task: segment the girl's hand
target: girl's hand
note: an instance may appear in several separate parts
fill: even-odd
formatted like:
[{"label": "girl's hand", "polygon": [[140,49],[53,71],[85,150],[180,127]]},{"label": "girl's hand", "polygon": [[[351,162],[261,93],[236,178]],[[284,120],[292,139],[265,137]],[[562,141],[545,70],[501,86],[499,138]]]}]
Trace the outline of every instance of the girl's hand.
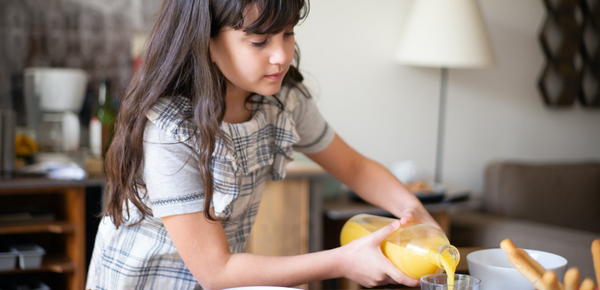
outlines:
[{"label": "girl's hand", "polygon": [[371,288],[376,286],[392,284],[403,284],[409,286],[418,286],[420,282],[405,275],[398,269],[394,266],[392,262],[383,255],[380,247],[381,243],[399,227],[400,223],[396,221],[384,227],[373,233],[361,238],[355,240],[341,248],[343,251],[343,261],[341,261],[342,269],[345,277],[354,281],[366,287]]},{"label": "girl's hand", "polygon": [[407,207],[403,212],[400,218],[400,224],[405,225],[411,223],[415,223],[428,224],[433,226],[441,230],[443,229],[439,225],[425,209],[423,206],[416,206],[414,207]]}]

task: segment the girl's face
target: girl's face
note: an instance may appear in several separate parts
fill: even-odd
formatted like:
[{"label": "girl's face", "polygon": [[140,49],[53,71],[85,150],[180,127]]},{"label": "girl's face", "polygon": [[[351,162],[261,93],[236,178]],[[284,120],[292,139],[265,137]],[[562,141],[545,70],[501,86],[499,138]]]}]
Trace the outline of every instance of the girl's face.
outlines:
[{"label": "girl's face", "polygon": [[[295,41],[292,27],[280,33],[272,35],[247,34],[242,30],[237,30],[227,27],[222,30],[216,37],[211,38],[210,45],[211,60],[216,64],[227,80],[227,90],[240,90],[246,93],[253,92],[262,95],[273,95],[279,91],[284,77],[290,66],[294,55]],[[251,8],[246,19],[251,22],[256,19],[258,11]]]}]

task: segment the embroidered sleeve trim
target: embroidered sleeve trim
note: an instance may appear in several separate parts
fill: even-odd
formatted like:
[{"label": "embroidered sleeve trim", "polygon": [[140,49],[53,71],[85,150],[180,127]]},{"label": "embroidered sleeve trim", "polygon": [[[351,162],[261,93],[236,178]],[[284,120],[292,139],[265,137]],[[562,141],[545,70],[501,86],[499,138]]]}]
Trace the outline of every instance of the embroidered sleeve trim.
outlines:
[{"label": "embroidered sleeve trim", "polygon": [[201,193],[195,193],[179,196],[153,199],[152,201],[152,205],[155,206],[163,206],[175,204],[187,203],[195,201],[204,200],[204,192],[199,192]]}]

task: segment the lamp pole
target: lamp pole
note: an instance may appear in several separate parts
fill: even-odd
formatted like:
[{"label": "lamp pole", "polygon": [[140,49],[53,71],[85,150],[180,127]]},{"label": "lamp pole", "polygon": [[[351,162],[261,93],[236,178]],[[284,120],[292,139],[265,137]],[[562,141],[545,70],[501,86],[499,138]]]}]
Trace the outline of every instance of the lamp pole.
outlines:
[{"label": "lamp pole", "polygon": [[478,68],[493,65],[495,61],[479,5],[479,0],[453,0],[449,1],[431,0],[420,0],[414,2],[406,22],[397,56],[398,61],[407,65],[441,69],[441,81],[437,133],[434,182],[442,183],[442,176],[445,130],[444,130],[447,100],[448,68]]},{"label": "lamp pole", "polygon": [[438,123],[436,153],[435,177],[434,179],[436,183],[441,183],[442,179],[442,162],[443,156],[444,134],[444,125],[446,105],[447,74],[448,74],[446,67],[441,67],[441,79],[440,98],[438,118]]}]

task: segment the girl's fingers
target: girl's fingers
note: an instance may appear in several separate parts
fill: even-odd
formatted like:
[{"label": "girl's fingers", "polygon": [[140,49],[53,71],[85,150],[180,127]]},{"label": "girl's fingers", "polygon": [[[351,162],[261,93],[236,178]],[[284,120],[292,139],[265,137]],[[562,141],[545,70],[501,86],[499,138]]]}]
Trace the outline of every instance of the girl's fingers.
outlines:
[{"label": "girl's fingers", "polygon": [[411,278],[405,275],[390,261],[386,259],[384,271],[386,275],[390,277],[391,279],[395,281],[395,284],[403,284],[407,286],[417,286],[419,283],[419,281]]},{"label": "girl's fingers", "polygon": [[409,224],[407,223],[418,224],[422,223],[424,224],[428,224],[443,231],[443,230],[440,226],[426,211],[422,212],[419,209],[411,208],[406,210],[405,210],[401,218],[401,224],[404,225]]},{"label": "girl's fingers", "polygon": [[387,278],[382,282],[385,282],[381,285],[396,285],[401,284],[394,279],[389,276],[387,276]]},{"label": "girl's fingers", "polygon": [[[383,282],[389,284],[403,284],[409,286],[419,286],[419,281],[411,278],[407,276],[403,273],[387,258],[382,255],[380,265],[382,265],[381,271],[388,277]],[[386,238],[396,230],[401,225],[397,221],[383,228],[388,228],[385,232],[381,229],[373,234],[380,232],[380,235],[376,237],[379,243]]]},{"label": "girl's fingers", "polygon": [[410,278],[406,278],[408,279],[401,283],[407,286],[415,287],[420,285],[420,282],[421,281]]},{"label": "girl's fingers", "polygon": [[370,235],[375,243],[378,245],[385,239],[392,234],[395,230],[399,228],[400,224],[397,220],[394,222],[389,224],[376,231],[371,234]]},{"label": "girl's fingers", "polygon": [[412,213],[404,213],[400,220],[400,223],[403,225],[410,223],[413,219]]},{"label": "girl's fingers", "polygon": [[408,224],[408,223],[412,222],[417,221],[418,217],[415,210],[412,208],[408,208],[410,209],[405,210],[402,215],[400,221],[402,225]]}]

